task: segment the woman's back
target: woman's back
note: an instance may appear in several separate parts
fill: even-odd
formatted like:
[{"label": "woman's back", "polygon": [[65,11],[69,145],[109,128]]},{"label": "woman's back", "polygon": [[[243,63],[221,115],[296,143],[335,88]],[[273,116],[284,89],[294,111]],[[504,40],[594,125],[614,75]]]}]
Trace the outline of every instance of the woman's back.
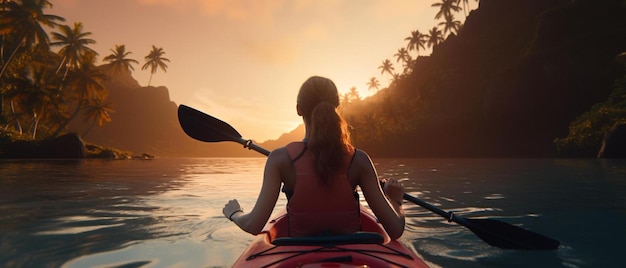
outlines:
[{"label": "woman's back", "polygon": [[354,188],[348,179],[348,172],[353,154],[349,155],[341,166],[340,170],[329,180],[321,180],[315,169],[312,154],[307,150],[306,143],[302,142],[288,144],[287,149],[292,164],[291,167],[295,175],[293,188],[285,191],[289,200],[287,207],[289,222],[289,236],[331,235],[352,233],[360,230],[360,213],[358,196],[354,193]]}]

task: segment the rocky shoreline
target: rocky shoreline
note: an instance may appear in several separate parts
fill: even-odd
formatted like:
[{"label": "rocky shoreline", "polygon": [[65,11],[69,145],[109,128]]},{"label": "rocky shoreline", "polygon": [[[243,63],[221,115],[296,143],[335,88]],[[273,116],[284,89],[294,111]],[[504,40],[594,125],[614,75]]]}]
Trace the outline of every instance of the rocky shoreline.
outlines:
[{"label": "rocky shoreline", "polygon": [[5,159],[98,159],[154,159],[155,156],[145,153],[139,155],[135,155],[128,151],[105,147],[93,144],[86,143],[76,134],[70,133],[52,139],[48,139],[40,141],[20,140],[4,141],[0,146],[0,158]]}]

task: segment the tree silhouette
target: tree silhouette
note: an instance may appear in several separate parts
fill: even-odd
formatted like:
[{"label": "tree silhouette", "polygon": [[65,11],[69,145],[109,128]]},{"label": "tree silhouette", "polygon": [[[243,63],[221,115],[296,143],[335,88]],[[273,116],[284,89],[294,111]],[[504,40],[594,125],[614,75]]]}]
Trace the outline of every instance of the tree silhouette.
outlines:
[{"label": "tree silhouette", "polygon": [[421,49],[425,49],[425,45],[424,47],[426,41],[424,39],[425,35],[421,34],[419,30],[411,31],[411,36],[405,38],[405,41],[408,41],[407,47],[408,51],[415,50],[416,50],[418,55],[419,55],[419,51],[421,47]]},{"label": "tree silhouette", "polygon": [[166,58],[162,57],[165,53],[162,48],[157,48],[157,47],[153,45],[152,48],[151,52],[146,56],[145,57],[146,63],[142,66],[142,70],[149,68],[151,73],[149,81],[148,86],[150,86],[151,80],[154,73],[156,73],[156,72],[159,67],[165,72],[167,71],[167,67],[169,67],[164,63],[166,62],[170,62],[170,60]]},{"label": "tree silhouette", "polygon": [[100,127],[107,123],[111,122],[111,118],[110,114],[114,112],[113,108],[111,103],[103,103],[103,99],[97,98],[92,100],[87,103],[84,109],[85,121],[91,123],[87,130],[82,135],[83,139],[92,129],[94,125],[95,126],[96,122]]},{"label": "tree silhouette", "polygon": [[402,62],[403,69],[403,73],[407,73],[411,71],[412,62],[412,58],[408,52],[405,48],[399,48],[397,54],[393,55],[397,57],[397,62]]},{"label": "tree silhouette", "polygon": [[395,86],[401,78],[402,76],[400,74],[396,73],[394,73],[392,77],[391,83],[390,84],[391,86]]},{"label": "tree silhouette", "polygon": [[388,59],[387,59],[383,61],[381,66],[377,67],[380,69],[381,69],[381,74],[383,74],[386,72],[391,75],[393,75],[394,68],[390,60]]},{"label": "tree silhouette", "polygon": [[103,72],[94,65],[95,59],[95,55],[91,54],[86,54],[81,57],[79,67],[71,71],[68,77],[70,81],[68,81],[70,89],[74,91],[75,105],[75,110],[57,129],[52,136],[54,137],[58,136],[63,129],[76,117],[83,107],[85,105],[90,101],[103,98],[106,91],[104,86],[102,83],[107,77]]},{"label": "tree silhouette", "polygon": [[433,47],[444,41],[444,38],[442,33],[435,25],[429,32],[427,43],[429,48],[432,47]]},{"label": "tree silhouette", "polygon": [[380,86],[380,84],[376,77],[371,77],[367,84],[368,86],[368,90],[373,90],[371,89],[377,90]]},{"label": "tree silhouette", "polygon": [[[5,33],[3,35],[1,51],[1,63],[0,78],[2,78],[8,66],[21,48],[32,48],[37,46],[47,49],[49,41],[48,33],[42,26],[46,26],[54,28],[57,24],[57,21],[64,21],[64,18],[54,15],[44,14],[43,9],[53,6],[48,0],[23,0],[21,1],[2,1],[2,18],[4,18],[0,24],[0,32]],[[4,51],[10,43],[15,46],[9,57],[5,60]]]},{"label": "tree silhouette", "polygon": [[407,61],[410,57],[407,50],[403,47],[399,49],[398,49],[397,53],[393,55],[396,57],[397,62],[399,62],[406,63]]},{"label": "tree silhouette", "polygon": [[49,83],[47,77],[48,73],[45,67],[37,67],[32,72],[30,79],[24,79],[21,90],[22,99],[20,103],[25,113],[29,114],[31,118],[31,122],[29,128],[29,132],[32,139],[36,138],[39,125],[42,119],[45,118],[47,112],[57,110],[59,106],[55,97],[58,93],[56,85]]},{"label": "tree silhouette", "polygon": [[75,22],[73,28],[66,25],[60,25],[60,32],[53,32],[52,35],[53,39],[58,41],[50,43],[51,46],[62,46],[58,53],[62,58],[61,62],[57,70],[57,72],[61,70],[61,68],[65,68],[65,70],[62,81],[64,82],[69,70],[77,68],[80,64],[79,59],[86,53],[90,53],[96,55],[99,53],[88,47],[88,45],[97,43],[94,39],[85,38],[91,34],[91,32],[83,32],[83,25],[79,22]]},{"label": "tree silhouette", "polygon": [[[456,2],[457,6],[460,2],[461,1],[463,2],[463,8],[462,6],[464,13],[465,17],[469,16],[468,15],[469,4],[469,0],[461,0],[457,0],[457,4]],[[479,0],[475,0],[477,1]]]},{"label": "tree silhouette", "polygon": [[435,19],[439,19],[443,16],[447,16],[452,15],[452,11],[457,12],[461,11],[461,7],[459,5],[458,7],[459,0],[441,0],[441,2],[430,5],[433,7],[438,7],[440,8],[438,12],[435,16]]},{"label": "tree silhouette", "polygon": [[351,87],[350,90],[346,95],[348,98],[350,103],[352,103],[357,102],[361,100],[361,98],[358,92],[356,87]]},{"label": "tree silhouette", "polygon": [[115,45],[115,49],[111,49],[112,54],[108,55],[102,60],[109,62],[112,71],[112,75],[116,74],[120,71],[124,69],[129,70],[134,70],[133,64],[139,64],[138,60],[132,59],[126,57],[132,53],[132,52],[125,50],[125,45]]},{"label": "tree silhouette", "polygon": [[25,121],[30,121],[29,133],[33,139],[36,137],[39,123],[45,115],[47,110],[53,111],[57,110],[58,106],[50,107],[57,102],[55,97],[58,93],[56,84],[51,82],[49,78],[49,73],[46,65],[39,64],[20,69],[19,74],[7,79],[10,86],[5,95],[10,99],[12,117],[12,121],[15,122],[15,129],[22,134],[22,129],[21,118]]},{"label": "tree silhouette", "polygon": [[462,25],[461,21],[455,20],[454,16],[451,14],[447,15],[445,15],[445,21],[439,23],[439,26],[443,26],[444,34],[447,34],[448,32],[458,34],[459,30],[461,29]]}]

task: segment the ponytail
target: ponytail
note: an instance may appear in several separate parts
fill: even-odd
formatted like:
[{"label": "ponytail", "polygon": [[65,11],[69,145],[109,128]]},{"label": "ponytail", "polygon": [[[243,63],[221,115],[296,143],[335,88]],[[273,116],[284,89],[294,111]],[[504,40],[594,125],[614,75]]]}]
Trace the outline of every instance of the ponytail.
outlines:
[{"label": "ponytail", "polygon": [[298,95],[298,106],[306,124],[308,124],[308,142],[307,147],[313,155],[315,168],[318,175],[324,183],[329,184],[331,179],[341,168],[345,164],[350,152],[353,148],[351,144],[346,122],[337,111],[339,103],[339,98],[336,86],[331,80],[321,77],[315,76],[308,79],[302,86]]},{"label": "ponytail", "polygon": [[336,111],[335,107],[327,102],[322,102],[313,109],[311,117],[308,147],[314,157],[316,171],[325,183],[329,184],[332,177],[343,166],[351,148],[349,134],[347,130],[347,124]]}]

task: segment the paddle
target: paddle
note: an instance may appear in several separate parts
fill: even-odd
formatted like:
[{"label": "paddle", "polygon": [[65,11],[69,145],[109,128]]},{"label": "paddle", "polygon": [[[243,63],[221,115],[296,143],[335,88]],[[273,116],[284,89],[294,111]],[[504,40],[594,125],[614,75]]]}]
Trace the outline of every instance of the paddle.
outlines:
[{"label": "paddle", "polygon": [[178,116],[180,124],[185,133],[194,139],[207,142],[213,142],[232,141],[242,144],[246,148],[254,150],[267,156],[270,152],[265,149],[258,146],[250,140],[244,140],[240,134],[231,126],[227,123],[190,107],[181,104],[178,109]]},{"label": "paddle", "polygon": [[[504,222],[491,219],[469,219],[458,216],[450,212],[446,212],[418,198],[405,193],[403,198],[443,217],[450,222],[454,222],[467,228],[488,244],[497,247],[504,249],[552,250],[559,248],[560,241],[545,236]],[[255,144],[250,140],[244,140],[238,132],[231,126],[227,123],[190,107],[184,105],[180,105],[178,111],[179,121],[183,130],[191,137],[200,141],[211,142],[232,141],[242,144],[246,148],[252,149],[265,155],[269,155],[269,151]]]}]

